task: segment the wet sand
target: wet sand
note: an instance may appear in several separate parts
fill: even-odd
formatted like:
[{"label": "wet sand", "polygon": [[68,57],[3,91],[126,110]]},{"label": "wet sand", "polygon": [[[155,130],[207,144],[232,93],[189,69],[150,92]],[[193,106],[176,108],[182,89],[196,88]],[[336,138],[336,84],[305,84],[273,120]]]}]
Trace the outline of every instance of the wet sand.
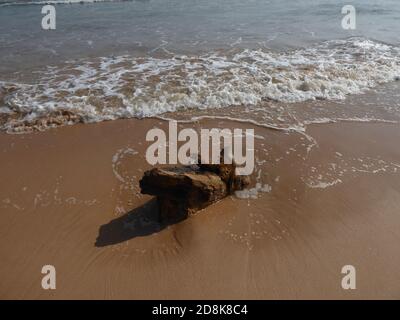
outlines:
[{"label": "wet sand", "polygon": [[[149,166],[145,160],[145,132],[156,125],[166,128],[166,123],[153,119],[140,120],[120,120],[89,125],[77,125],[24,135],[0,134],[1,171],[0,192],[0,299],[283,299],[347,299],[400,298],[400,283],[399,279],[400,253],[398,246],[400,238],[400,132],[398,124],[366,123],[309,124],[306,134],[284,132],[256,127],[256,168],[252,183],[261,182],[271,187],[270,193],[260,193],[257,199],[239,199],[233,196],[211,206],[182,222],[162,229],[153,221],[155,206],[150,197],[139,194],[138,180]],[[55,265],[57,273],[57,290],[41,289],[41,267],[47,264]],[[357,290],[342,290],[341,267],[351,264],[357,269]],[[196,127],[250,127],[230,121],[205,120],[192,124]],[[317,142],[312,147],[310,136]]]}]

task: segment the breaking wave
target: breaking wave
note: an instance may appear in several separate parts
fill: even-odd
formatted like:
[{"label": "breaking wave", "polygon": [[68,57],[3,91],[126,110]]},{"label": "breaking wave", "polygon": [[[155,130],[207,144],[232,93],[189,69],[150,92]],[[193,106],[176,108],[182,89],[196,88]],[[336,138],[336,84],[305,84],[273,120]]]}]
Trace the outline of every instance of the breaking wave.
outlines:
[{"label": "breaking wave", "polygon": [[93,3],[102,2],[117,2],[130,1],[128,0],[50,0],[32,1],[28,1],[22,0],[20,1],[10,1],[0,2],[0,7],[5,6],[11,6],[32,5],[43,5],[50,4],[48,5],[75,4]]},{"label": "breaking wave", "polygon": [[328,41],[312,47],[285,52],[275,52],[263,50],[245,50],[233,52],[215,52],[199,56],[171,55],[165,58],[145,57],[138,58],[129,56],[105,57],[87,61],[69,62],[61,67],[50,67],[40,75],[36,85],[0,82],[0,128],[8,132],[23,132],[79,122],[94,122],[132,117],[143,118],[184,109],[203,110],[245,105],[262,105],[262,101],[275,101],[289,103],[320,99],[325,100],[345,99],[347,95],[361,93],[378,85],[400,79],[400,48],[360,38],[353,38],[344,40]]}]

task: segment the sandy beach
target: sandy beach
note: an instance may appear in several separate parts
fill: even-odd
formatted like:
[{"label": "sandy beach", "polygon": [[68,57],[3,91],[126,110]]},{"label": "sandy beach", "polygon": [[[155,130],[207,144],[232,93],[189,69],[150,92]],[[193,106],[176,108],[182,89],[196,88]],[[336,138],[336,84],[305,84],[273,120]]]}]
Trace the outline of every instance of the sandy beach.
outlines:
[{"label": "sandy beach", "polygon": [[[227,299],[400,299],[400,35],[399,30],[400,0],[354,0],[349,3],[327,0],[300,1],[278,0],[95,0],[0,0],[0,300],[111,299]],[[162,132],[169,136],[159,144],[159,151],[182,147],[183,141],[175,143],[169,138],[190,128],[199,148],[189,156],[197,160],[207,145],[201,141],[203,129],[227,129],[230,138],[243,142],[233,147],[253,170],[249,178],[235,176],[234,165],[202,164],[188,168],[160,169],[163,164],[151,162],[145,154],[156,141],[145,138],[151,132]],[[187,154],[176,152],[168,160]]]},{"label": "sandy beach", "polygon": [[[302,134],[286,133],[255,126],[257,166],[252,181],[259,179],[271,186],[270,192],[259,194],[257,199],[241,199],[231,196],[201,211],[182,222],[159,230],[154,222],[155,205],[150,196],[140,195],[138,182],[144,171],[150,168],[144,157],[146,131],[153,126],[166,127],[166,122],[154,119],[141,120],[121,120],[88,125],[76,125],[23,135],[0,134],[2,178],[0,185],[1,202],[0,295],[2,299],[310,299],[398,299],[400,295],[398,276],[400,253],[397,247],[400,236],[400,192],[399,167],[400,149],[396,146],[400,136],[397,124],[367,123],[310,124],[306,133],[319,144],[307,152]],[[41,288],[41,267],[47,264],[55,265],[57,272],[57,289],[46,291]],[[341,286],[341,267],[350,264],[357,268],[357,290],[343,290]],[[230,121],[204,120],[184,126],[201,127],[235,127],[246,126]]]}]

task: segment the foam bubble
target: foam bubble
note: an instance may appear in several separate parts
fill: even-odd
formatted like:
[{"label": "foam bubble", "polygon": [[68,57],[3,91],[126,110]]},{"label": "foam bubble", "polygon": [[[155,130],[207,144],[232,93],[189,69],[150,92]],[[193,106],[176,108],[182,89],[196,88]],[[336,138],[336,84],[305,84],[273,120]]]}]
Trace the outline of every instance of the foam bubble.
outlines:
[{"label": "foam bubble", "polygon": [[257,199],[259,195],[259,193],[268,193],[272,191],[272,187],[270,185],[266,184],[262,185],[261,183],[256,183],[256,186],[252,188],[235,191],[235,196],[240,199]]}]

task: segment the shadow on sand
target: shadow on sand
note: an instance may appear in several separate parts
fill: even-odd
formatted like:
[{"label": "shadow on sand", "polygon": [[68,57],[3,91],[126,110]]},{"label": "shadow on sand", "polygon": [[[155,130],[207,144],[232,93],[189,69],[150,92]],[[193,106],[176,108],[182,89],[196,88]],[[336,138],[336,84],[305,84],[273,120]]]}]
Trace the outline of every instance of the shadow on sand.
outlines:
[{"label": "shadow on sand", "polygon": [[162,225],[159,221],[157,199],[152,199],[143,205],[132,210],[120,217],[110,221],[110,222],[101,226],[99,230],[99,234],[96,240],[95,247],[103,247],[123,242],[133,238],[146,236],[160,231],[168,225]]},{"label": "shadow on sand", "polygon": [[103,247],[116,244],[138,237],[147,236],[161,231],[169,225],[177,223],[182,220],[165,223],[160,223],[158,208],[158,204],[156,198],[154,198],[141,206],[134,209],[120,217],[112,220],[108,223],[101,226],[99,230],[99,234],[94,245],[97,247]]}]

